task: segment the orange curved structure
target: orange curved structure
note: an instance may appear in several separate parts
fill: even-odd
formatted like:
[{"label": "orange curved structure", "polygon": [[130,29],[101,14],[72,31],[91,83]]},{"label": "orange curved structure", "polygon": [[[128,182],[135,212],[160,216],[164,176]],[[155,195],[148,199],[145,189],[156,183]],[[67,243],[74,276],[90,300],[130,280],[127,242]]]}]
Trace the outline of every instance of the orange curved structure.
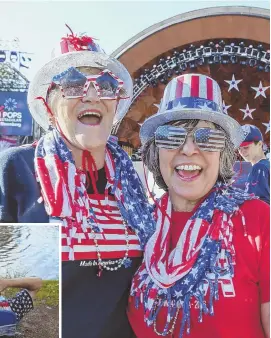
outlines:
[{"label": "orange curved structure", "polygon": [[[227,113],[236,119],[242,124],[255,124],[262,130],[266,143],[269,144],[269,133],[268,129],[270,106],[270,70],[269,66],[270,52],[270,30],[269,11],[265,9],[246,7],[216,7],[203,9],[182,14],[163,21],[148,28],[126,42],[111,55],[117,58],[126,66],[135,82],[133,102],[130,109],[122,121],[115,127],[114,132],[119,137],[119,141],[132,149],[138,149],[140,145],[139,134],[140,126],[146,118],[157,112],[157,106],[160,102],[166,84],[173,77],[182,73],[202,73],[207,74],[217,80],[221,87]],[[229,82],[234,74],[235,80],[241,80],[236,88],[229,89]],[[251,117],[245,113],[247,108],[252,111]],[[265,92],[260,92],[262,86]]]}]

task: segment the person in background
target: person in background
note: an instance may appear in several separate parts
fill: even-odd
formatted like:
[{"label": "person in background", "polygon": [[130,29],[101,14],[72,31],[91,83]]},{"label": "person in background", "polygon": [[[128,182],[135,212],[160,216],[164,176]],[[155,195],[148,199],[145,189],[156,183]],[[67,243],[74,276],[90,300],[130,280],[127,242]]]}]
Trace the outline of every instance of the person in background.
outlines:
[{"label": "person in background", "polygon": [[[24,278],[0,279],[0,294],[5,290],[9,288],[17,288],[22,289],[14,297],[8,298],[1,296],[0,297],[0,327],[3,326],[4,321],[7,317],[3,318],[5,313],[1,311],[1,310],[10,311],[16,316],[16,324],[29,312],[34,308],[33,304],[33,300],[36,294],[42,286],[42,279],[35,277],[26,277]],[[11,316],[7,318],[12,318]]]},{"label": "person in background", "polygon": [[253,193],[266,203],[270,204],[270,163],[268,159],[266,159],[263,148],[263,137],[261,132],[258,127],[251,125],[247,124],[242,126],[242,128],[246,136],[245,140],[241,144],[239,148],[239,152],[243,159],[248,162],[252,163],[252,169],[248,177],[246,189],[248,193]]}]

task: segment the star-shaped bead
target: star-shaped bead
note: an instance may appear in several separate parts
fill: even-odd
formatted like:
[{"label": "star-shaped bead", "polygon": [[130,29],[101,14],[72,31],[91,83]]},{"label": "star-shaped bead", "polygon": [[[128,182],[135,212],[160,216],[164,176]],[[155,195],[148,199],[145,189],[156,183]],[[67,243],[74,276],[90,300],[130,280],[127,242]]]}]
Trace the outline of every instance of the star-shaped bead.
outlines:
[{"label": "star-shaped bead", "polygon": [[266,98],[265,90],[266,91],[269,87],[270,89],[270,86],[264,87],[263,86],[261,80],[258,87],[251,87],[252,89],[256,91],[256,93],[255,98],[256,98],[261,95],[262,96]]},{"label": "star-shaped bead", "polygon": [[127,268],[131,267],[132,263],[132,260],[129,258],[127,258],[123,263],[124,267]]},{"label": "star-shaped bead", "polygon": [[242,80],[236,80],[234,74],[232,76],[232,80],[223,80],[226,82],[230,85],[228,91],[228,92],[232,90],[230,89],[234,89],[233,88],[237,90],[238,91],[239,91],[238,84],[242,81],[244,80],[240,79]]},{"label": "star-shaped bead", "polygon": [[243,121],[246,117],[251,117],[249,118],[253,119],[252,114],[252,112],[256,110],[257,109],[250,109],[248,104],[247,104],[245,109],[238,109],[244,113]]}]

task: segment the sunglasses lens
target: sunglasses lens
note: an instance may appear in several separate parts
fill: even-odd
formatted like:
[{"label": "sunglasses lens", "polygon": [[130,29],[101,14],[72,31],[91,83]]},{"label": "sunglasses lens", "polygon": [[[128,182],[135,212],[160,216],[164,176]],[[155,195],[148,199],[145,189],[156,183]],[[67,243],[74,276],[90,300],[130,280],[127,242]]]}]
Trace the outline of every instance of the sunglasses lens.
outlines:
[{"label": "sunglasses lens", "polygon": [[108,73],[104,73],[104,74],[97,78],[96,81],[100,91],[100,98],[115,98],[117,95],[117,91],[119,87],[119,82],[113,77]]},{"label": "sunglasses lens", "polygon": [[70,97],[74,98],[78,97],[82,97],[84,92],[84,85],[80,84],[76,84],[74,83],[69,86],[65,87],[61,87],[63,88],[63,93],[65,97]]},{"label": "sunglasses lens", "polygon": [[155,133],[155,143],[157,147],[167,149],[176,149],[180,147],[180,146],[184,144],[186,138],[187,132],[184,128],[180,127],[176,127],[169,125],[165,125],[158,127]]},{"label": "sunglasses lens", "polygon": [[83,96],[85,81],[86,83],[86,77],[74,67],[71,67],[66,71],[61,74],[54,77],[53,80],[56,84],[60,85],[61,88],[64,96],[67,97],[79,97]]},{"label": "sunglasses lens", "polygon": [[194,133],[194,138],[197,145],[202,151],[214,151],[212,152],[224,150],[225,145],[225,135],[223,131],[213,129],[209,128],[199,128],[201,129],[197,129]]}]

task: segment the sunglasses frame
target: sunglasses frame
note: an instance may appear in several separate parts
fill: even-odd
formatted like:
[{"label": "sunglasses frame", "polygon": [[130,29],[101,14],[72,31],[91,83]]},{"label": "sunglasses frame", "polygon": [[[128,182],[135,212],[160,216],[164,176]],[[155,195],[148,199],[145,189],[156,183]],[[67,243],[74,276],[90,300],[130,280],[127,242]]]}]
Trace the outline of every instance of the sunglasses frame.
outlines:
[{"label": "sunglasses frame", "polygon": [[[76,67],[71,67],[66,70],[74,69],[79,73],[86,78],[86,80],[83,89],[83,95],[72,96],[68,96],[64,94],[64,90],[59,80],[55,81],[56,80],[52,81],[52,83],[57,85],[60,87],[62,94],[63,98],[69,99],[82,98],[86,96],[90,85],[92,83],[100,99],[106,100],[127,99],[130,97],[128,96],[122,97],[118,95],[123,87],[124,83],[124,82],[113,73],[110,70],[106,69],[100,72],[99,74],[95,75],[87,75],[78,70]],[[114,97],[106,96],[101,96],[102,89],[100,85],[97,83],[97,79],[103,76],[104,74],[108,74],[114,79],[118,82],[118,84],[115,95]]]},{"label": "sunglasses frame", "polygon": [[[225,146],[225,139],[226,135],[225,134],[222,130],[209,128],[210,127],[204,127],[196,129],[192,134],[193,140],[193,141],[201,151],[216,152],[220,152],[224,150]],[[209,130],[214,130],[219,134],[224,137],[224,144],[222,148],[220,149],[211,148],[207,149],[197,143],[195,136],[196,135],[194,134],[203,129],[204,130],[208,129]],[[156,146],[159,148],[169,150],[175,150],[181,148],[185,143],[190,132],[185,129],[184,127],[180,127],[171,125],[167,125],[170,129],[170,127],[174,130],[183,130],[185,131],[185,135],[183,143],[181,143],[177,146],[172,145],[172,144],[167,147],[164,145],[159,144],[159,139],[157,143],[156,137],[158,129],[162,127],[166,127],[163,125],[158,127],[154,135],[155,141]],[[178,136],[175,135],[174,139],[178,139]]]}]

